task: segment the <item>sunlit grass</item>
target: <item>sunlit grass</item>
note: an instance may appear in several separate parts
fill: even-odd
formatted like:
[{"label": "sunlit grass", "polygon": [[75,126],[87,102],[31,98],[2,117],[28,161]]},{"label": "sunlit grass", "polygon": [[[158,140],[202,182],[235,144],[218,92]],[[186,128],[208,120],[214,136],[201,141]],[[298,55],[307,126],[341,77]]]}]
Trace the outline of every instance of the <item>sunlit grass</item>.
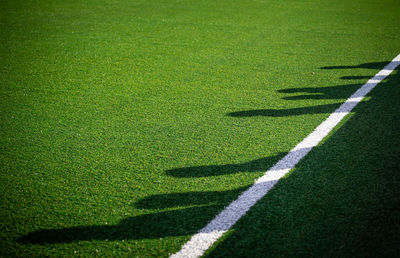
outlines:
[{"label": "sunlit grass", "polygon": [[396,1],[328,1],[324,2],[300,1],[114,1],[49,1],[1,1],[0,6],[0,115],[0,220],[0,253],[5,256],[90,256],[98,254],[104,256],[165,256],[178,250],[185,241],[235,198],[258,177],[307,135],[347,98],[397,54],[400,48],[398,11],[400,7]]}]

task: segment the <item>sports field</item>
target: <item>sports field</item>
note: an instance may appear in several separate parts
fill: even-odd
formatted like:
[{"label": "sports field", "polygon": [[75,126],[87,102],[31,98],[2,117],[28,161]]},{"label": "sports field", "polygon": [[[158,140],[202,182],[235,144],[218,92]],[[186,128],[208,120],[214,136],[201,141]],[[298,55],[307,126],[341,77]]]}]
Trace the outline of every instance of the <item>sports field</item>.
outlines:
[{"label": "sports field", "polygon": [[[17,256],[85,257],[98,256],[166,257],[179,251],[186,242],[308,135],[357,90],[400,53],[400,0],[140,0],[2,0],[0,7],[0,257]],[[206,252],[204,256],[277,257],[344,256],[400,257],[400,67],[381,82],[327,136]]]}]

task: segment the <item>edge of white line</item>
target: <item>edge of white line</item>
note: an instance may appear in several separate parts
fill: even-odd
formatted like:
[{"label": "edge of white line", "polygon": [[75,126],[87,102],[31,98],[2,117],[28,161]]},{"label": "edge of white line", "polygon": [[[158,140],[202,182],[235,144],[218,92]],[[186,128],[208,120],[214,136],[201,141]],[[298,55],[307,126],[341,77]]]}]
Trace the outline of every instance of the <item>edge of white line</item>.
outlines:
[{"label": "edge of white line", "polygon": [[284,176],[292,169],[296,166],[299,161],[303,158],[328,135],[337,124],[374,88],[391,73],[400,63],[400,54],[394,58],[394,59],[372,78],[363,85],[310,134],[297,145],[284,157],[280,160],[251,186],[234,201],[222,211],[208,224],[197,233],[176,253],[170,256],[171,258],[186,257],[199,257],[221,237],[226,232],[255,204]]}]

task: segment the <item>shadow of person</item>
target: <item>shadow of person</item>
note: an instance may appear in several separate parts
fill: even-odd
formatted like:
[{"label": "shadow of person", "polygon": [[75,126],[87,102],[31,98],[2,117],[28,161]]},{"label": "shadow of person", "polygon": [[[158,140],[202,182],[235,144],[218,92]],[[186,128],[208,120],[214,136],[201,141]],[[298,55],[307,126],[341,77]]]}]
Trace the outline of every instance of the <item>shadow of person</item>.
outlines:
[{"label": "shadow of person", "polygon": [[[181,208],[176,210],[153,213],[124,219],[115,225],[98,225],[80,226],[57,229],[43,229],[32,232],[19,238],[17,241],[23,244],[37,244],[42,245],[47,244],[68,243],[80,241],[91,241],[95,240],[106,241],[145,239],[157,239],[162,237],[191,235],[195,233],[208,222],[221,210],[238,196],[243,191],[249,186],[224,191],[194,192],[163,194],[150,196],[141,200],[134,204],[135,208],[142,209],[152,209],[156,210],[168,208]],[[198,207],[190,207],[195,205]]]},{"label": "shadow of person", "polygon": [[279,117],[294,116],[311,114],[326,113],[330,113],[340,106],[341,103],[337,103],[333,104],[330,104],[313,106],[297,108],[283,109],[261,109],[251,110],[232,112],[227,114],[228,116],[235,117],[249,117],[260,116]]},{"label": "shadow of person", "polygon": [[317,99],[346,99],[356,90],[362,86],[362,84],[350,84],[346,85],[342,85],[325,87],[312,87],[294,88],[290,89],[278,90],[278,92],[283,93],[289,93],[293,94],[300,93],[305,93],[307,94],[300,95],[283,97],[282,99],[289,100],[294,100]]},{"label": "shadow of person", "polygon": [[275,156],[262,158],[258,159],[248,162],[237,164],[211,165],[197,166],[178,168],[171,169],[166,171],[167,175],[175,177],[203,177],[224,175],[237,173],[242,172],[254,172],[265,171],[276,162],[285,155],[285,153],[281,153]]},{"label": "shadow of person", "polygon": [[[355,91],[363,85],[361,84],[349,84],[347,85],[343,85],[324,87],[307,87],[297,88],[278,90],[279,93],[295,94],[302,93],[306,94],[291,96],[286,96],[281,99],[288,100],[301,100],[338,99],[347,99]],[[341,103],[337,103],[333,104],[329,104],[295,108],[285,109],[259,109],[239,111],[227,113],[227,116],[236,117],[253,117],[257,116],[278,117],[282,117],[302,115],[312,114],[331,113],[341,105]],[[322,67],[319,69],[352,69],[357,68],[380,69],[391,62],[385,61],[383,62],[374,62],[361,64],[354,66],[330,66]],[[344,76],[340,79],[347,80],[354,80],[367,79],[373,77],[372,76]]]},{"label": "shadow of person", "polygon": [[389,63],[391,62],[389,61],[385,61],[381,62],[375,62],[365,63],[353,66],[330,66],[322,67],[319,69],[354,69],[358,68],[375,69],[381,69]]},{"label": "shadow of person", "polygon": [[367,75],[369,76],[344,76],[340,77],[340,79],[347,80],[354,80],[365,79],[369,79],[373,76]]},{"label": "shadow of person", "polygon": [[247,189],[247,187],[243,187],[235,189],[224,191],[193,192],[185,193],[181,193],[163,194],[150,196],[146,198],[142,199],[134,204],[135,208],[144,209],[161,209],[186,206],[199,205],[217,205],[225,203],[229,203],[235,197],[240,193]]},{"label": "shadow of person", "polygon": [[[343,85],[326,87],[308,87],[278,90],[278,92],[283,93],[293,94],[300,93],[310,93],[306,94],[284,97],[281,99],[290,100],[322,99],[345,99],[349,97],[356,89],[360,88],[361,84],[351,84],[347,85]],[[332,104],[316,105],[312,106],[295,108],[285,109],[260,109],[240,111],[232,112],[227,114],[227,116],[236,117],[253,117],[257,116],[280,117],[294,116],[312,114],[332,113],[336,109],[343,103],[334,103]]]},{"label": "shadow of person", "polygon": [[94,240],[107,241],[145,239],[155,239],[170,236],[177,236],[190,235],[195,233],[211,219],[222,207],[218,205],[208,205],[210,206],[194,207],[170,211],[160,212],[133,217],[127,218],[122,220],[116,225],[100,225],[80,226],[57,229],[43,229],[30,233],[19,238],[17,241],[23,244],[37,244],[42,245],[47,244],[68,243],[80,241],[92,241]]}]

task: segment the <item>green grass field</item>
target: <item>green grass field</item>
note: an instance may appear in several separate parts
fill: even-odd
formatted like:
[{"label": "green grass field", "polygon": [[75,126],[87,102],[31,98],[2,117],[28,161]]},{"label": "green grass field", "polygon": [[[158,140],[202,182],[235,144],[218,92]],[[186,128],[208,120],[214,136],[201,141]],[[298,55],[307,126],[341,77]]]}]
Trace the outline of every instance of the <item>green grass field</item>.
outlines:
[{"label": "green grass field", "polygon": [[[313,130],[356,90],[400,53],[400,2],[396,0],[236,0],[232,1],[208,0],[90,0],[86,1],[70,0],[5,0],[0,2],[0,256],[114,256],[165,257],[178,251],[185,242]],[[257,256],[261,257],[314,256],[381,256],[400,257],[400,74],[398,69],[378,86],[350,115],[283,180],[207,252],[205,256]]]}]

